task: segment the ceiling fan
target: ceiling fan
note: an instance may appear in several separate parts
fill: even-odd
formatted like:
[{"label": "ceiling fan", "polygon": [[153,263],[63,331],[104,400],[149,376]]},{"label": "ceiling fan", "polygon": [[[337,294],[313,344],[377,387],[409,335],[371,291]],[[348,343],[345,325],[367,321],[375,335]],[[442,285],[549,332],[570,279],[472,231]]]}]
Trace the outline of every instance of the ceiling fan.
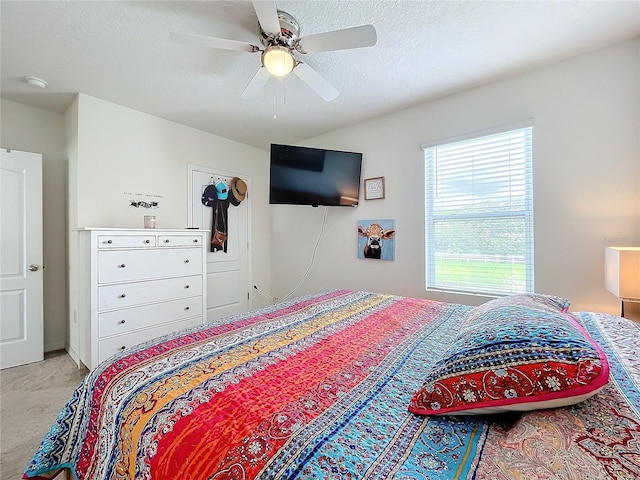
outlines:
[{"label": "ceiling fan", "polygon": [[326,101],[332,101],[339,95],[338,91],[312,68],[294,55],[340,50],[374,46],[378,40],[374,25],[365,25],[313,35],[301,38],[299,25],[295,18],[286,12],[278,10],[274,1],[252,1],[258,20],[258,30],[263,47],[242,41],[197,35],[171,32],[171,37],[175,42],[184,44],[254,53],[261,52],[261,66],[242,93],[240,98],[247,99],[255,98],[272,76],[283,77],[292,72]]}]

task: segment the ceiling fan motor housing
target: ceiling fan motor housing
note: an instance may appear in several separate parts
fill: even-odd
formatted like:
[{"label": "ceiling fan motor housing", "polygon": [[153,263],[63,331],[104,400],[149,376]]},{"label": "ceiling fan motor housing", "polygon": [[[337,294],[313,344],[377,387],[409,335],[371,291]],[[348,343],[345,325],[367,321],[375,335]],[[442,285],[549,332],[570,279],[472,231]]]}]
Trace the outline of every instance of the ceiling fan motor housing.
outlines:
[{"label": "ceiling fan motor housing", "polygon": [[265,32],[259,25],[259,30],[261,41],[265,47],[277,45],[286,47],[290,49],[295,48],[296,44],[300,37],[300,30],[298,22],[289,14],[283,11],[278,10],[278,18],[281,31],[278,33],[273,33]]}]

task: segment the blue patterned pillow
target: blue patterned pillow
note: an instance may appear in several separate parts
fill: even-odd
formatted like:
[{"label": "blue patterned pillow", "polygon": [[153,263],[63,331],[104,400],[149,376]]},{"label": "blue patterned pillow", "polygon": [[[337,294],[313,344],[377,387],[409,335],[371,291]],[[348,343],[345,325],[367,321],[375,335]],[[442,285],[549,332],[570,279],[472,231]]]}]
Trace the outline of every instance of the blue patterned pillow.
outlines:
[{"label": "blue patterned pillow", "polygon": [[570,304],[569,300],[557,296],[534,293],[529,294],[516,294],[494,299],[474,308],[465,317],[462,327],[463,329],[474,324],[482,320],[484,316],[501,307],[523,307],[552,312],[564,313],[568,311]]},{"label": "blue patterned pillow", "polygon": [[475,321],[466,323],[454,343],[435,364],[422,386],[414,395],[408,408],[411,412],[424,415],[496,413],[511,410],[529,410],[574,404],[595,394],[605,386],[609,377],[608,362],[603,352],[576,320],[566,313],[554,312],[550,309],[505,305],[489,309],[483,308],[483,315],[475,315],[473,309],[469,314]]}]

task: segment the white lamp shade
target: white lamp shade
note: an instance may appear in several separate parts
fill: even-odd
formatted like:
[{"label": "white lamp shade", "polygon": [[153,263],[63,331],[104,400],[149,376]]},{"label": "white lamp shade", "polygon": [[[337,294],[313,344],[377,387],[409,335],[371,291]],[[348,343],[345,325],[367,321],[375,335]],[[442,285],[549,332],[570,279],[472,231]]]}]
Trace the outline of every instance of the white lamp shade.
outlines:
[{"label": "white lamp shade", "polygon": [[627,300],[640,301],[640,247],[607,247],[605,250],[605,286],[607,290],[623,300]]},{"label": "white lamp shade", "polygon": [[262,55],[262,62],[264,67],[274,76],[281,77],[290,73],[294,66],[294,59],[290,51],[283,47],[277,46],[273,46],[266,49],[265,50]]}]

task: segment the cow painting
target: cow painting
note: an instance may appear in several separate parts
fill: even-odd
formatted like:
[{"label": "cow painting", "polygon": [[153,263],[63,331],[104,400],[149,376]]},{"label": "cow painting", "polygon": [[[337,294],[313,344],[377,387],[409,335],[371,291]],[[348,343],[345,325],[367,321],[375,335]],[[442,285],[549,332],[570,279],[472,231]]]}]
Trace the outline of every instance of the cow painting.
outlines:
[{"label": "cow painting", "polygon": [[358,257],[363,258],[394,260],[394,253],[395,221],[391,220],[376,220],[369,223],[365,222],[359,222],[358,229],[358,234],[360,239]]}]

